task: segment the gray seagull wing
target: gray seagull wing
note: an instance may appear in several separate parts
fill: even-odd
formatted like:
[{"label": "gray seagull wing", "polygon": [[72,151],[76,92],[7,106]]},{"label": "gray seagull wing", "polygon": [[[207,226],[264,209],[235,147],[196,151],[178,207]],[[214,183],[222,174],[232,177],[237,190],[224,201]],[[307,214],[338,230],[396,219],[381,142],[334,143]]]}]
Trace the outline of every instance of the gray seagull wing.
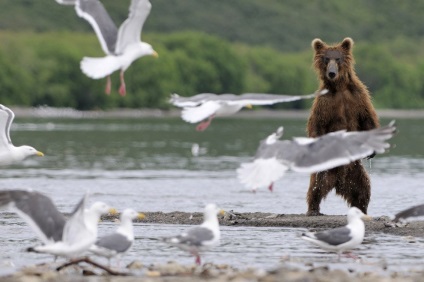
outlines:
[{"label": "gray seagull wing", "polygon": [[198,226],[200,227],[194,227],[190,229],[185,233],[176,237],[175,238],[180,242],[178,243],[185,244],[191,246],[202,246],[204,242],[212,240],[214,236],[212,230],[208,229],[209,228],[202,227]]},{"label": "gray seagull wing", "polygon": [[424,214],[424,204],[416,206],[415,206],[402,211],[396,214],[395,217],[394,221],[397,222],[400,220],[409,218],[410,217],[416,217],[423,216]]},{"label": "gray seagull wing", "polygon": [[199,94],[189,97],[182,97],[175,93],[172,93],[169,102],[175,106],[180,107],[193,107],[198,106],[203,103],[208,102],[206,101],[216,100],[218,95],[211,93],[203,93]]},{"label": "gray seagull wing", "polygon": [[333,229],[325,231],[319,232],[318,232],[314,234],[317,239],[326,243],[330,245],[335,246],[345,243],[351,240],[352,238],[350,229],[346,227],[341,227]]},{"label": "gray seagull wing", "polygon": [[125,48],[129,45],[140,41],[141,33],[143,25],[147,18],[150,12],[151,8],[151,3],[147,0],[132,0],[129,10],[129,14],[128,18],[124,21],[120,27],[118,32],[118,36],[116,48],[116,54],[120,54],[124,52]]},{"label": "gray seagull wing", "polygon": [[348,164],[351,162],[368,156],[375,152],[382,153],[391,146],[385,141],[392,137],[397,130],[393,123],[388,124],[390,125],[367,131],[352,132],[340,131],[330,133],[315,139],[311,138],[299,138],[294,140],[290,150],[280,150],[279,159],[287,161],[291,163],[291,169],[295,171],[312,173],[329,169],[342,165]]},{"label": "gray seagull wing", "polygon": [[66,221],[65,217],[59,212],[51,200],[51,199],[44,195],[37,192],[18,190],[10,190],[8,191],[0,191],[0,206],[4,206],[12,203],[17,210],[19,215],[32,227],[43,241],[44,243],[48,243],[52,241],[58,241],[62,240],[63,231]]},{"label": "gray seagull wing", "polygon": [[127,237],[121,234],[117,233],[113,233],[108,235],[107,235],[100,238],[96,241],[95,245],[106,249],[113,250],[119,253],[122,253],[128,250],[131,246],[133,242],[129,240],[128,239]]},{"label": "gray seagull wing", "polygon": [[83,18],[88,21],[94,30],[97,36],[103,50],[107,54],[115,54],[116,43],[118,36],[118,29],[101,2],[98,0],[79,0],[76,2],[75,9],[78,16]]}]

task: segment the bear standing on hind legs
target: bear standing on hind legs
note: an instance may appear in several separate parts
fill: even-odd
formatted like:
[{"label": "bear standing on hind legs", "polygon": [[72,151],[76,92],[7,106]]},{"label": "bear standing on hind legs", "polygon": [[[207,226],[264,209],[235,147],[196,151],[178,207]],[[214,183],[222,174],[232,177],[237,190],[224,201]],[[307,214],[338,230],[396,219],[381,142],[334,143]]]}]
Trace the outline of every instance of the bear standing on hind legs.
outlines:
[{"label": "bear standing on hind legs", "polygon": [[[330,46],[319,39],[312,40],[312,46],[315,52],[314,57],[314,66],[320,81],[320,90],[326,89],[330,90],[327,94],[315,98],[307,125],[307,132],[309,137],[317,137],[337,130],[358,131],[370,130],[379,127],[379,121],[366,86],[360,81],[355,72],[352,52],[353,42],[352,38],[345,38],[341,43]],[[366,214],[371,194],[370,179],[360,160],[347,165],[316,173],[311,175],[309,189],[307,194],[308,216],[320,215],[320,203],[334,187],[336,194],[344,198],[350,206],[355,206]]]}]

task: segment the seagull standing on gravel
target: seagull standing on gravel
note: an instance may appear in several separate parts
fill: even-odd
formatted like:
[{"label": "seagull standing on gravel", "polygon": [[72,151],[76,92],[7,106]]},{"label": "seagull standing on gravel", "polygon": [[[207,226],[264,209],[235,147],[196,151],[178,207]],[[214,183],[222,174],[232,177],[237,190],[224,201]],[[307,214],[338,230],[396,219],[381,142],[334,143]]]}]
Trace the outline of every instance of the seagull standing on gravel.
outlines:
[{"label": "seagull standing on gravel", "polygon": [[5,106],[0,104],[0,166],[6,166],[22,162],[22,161],[31,156],[45,156],[42,152],[38,151],[32,147],[26,145],[22,146],[15,147],[12,143],[10,136],[10,130],[12,123],[14,119],[14,112]]},{"label": "seagull standing on gravel", "polygon": [[[364,223],[362,219],[370,220],[373,219],[369,216],[365,215],[362,211],[355,207],[349,209],[347,216],[348,223],[346,226],[333,229],[325,231],[317,232],[307,232],[302,234],[301,238],[314,244],[318,246],[327,251],[337,252],[340,258],[341,253],[355,248],[361,244],[364,238],[365,231],[365,227]],[[348,255],[354,258],[349,252]]]},{"label": "seagull standing on gravel", "polygon": [[71,258],[78,256],[89,249],[92,244],[96,241],[97,235],[97,226],[101,215],[107,213],[109,209],[108,205],[101,202],[94,203],[89,209],[85,209],[87,198],[87,194],[82,198],[67,220],[57,209],[49,197],[35,191],[15,190],[5,190],[0,192],[0,206],[7,206],[17,213],[37,234],[44,244],[39,246],[29,248],[28,251],[44,253]]},{"label": "seagull standing on gravel", "polygon": [[295,96],[289,95],[270,94],[252,93],[248,93],[240,95],[228,94],[222,94],[220,95],[208,93],[199,94],[191,97],[182,97],[175,93],[171,95],[170,103],[178,107],[182,107],[181,117],[185,121],[191,123],[196,123],[201,122],[196,128],[197,131],[204,131],[210,124],[214,117],[234,115],[244,107],[250,107],[253,105],[272,105],[278,103],[295,101],[303,99],[310,99],[320,95],[326,94],[329,90],[322,90],[321,92],[307,95],[299,95]]},{"label": "seagull standing on gravel", "polygon": [[119,257],[128,251],[132,245],[134,240],[134,236],[133,225],[132,221],[135,219],[143,219],[146,215],[139,213],[132,209],[125,209],[120,216],[120,225],[115,232],[104,236],[100,237],[90,249],[91,252],[97,255],[102,256],[108,258],[110,266],[110,259],[113,257]]},{"label": "seagull standing on gravel", "polygon": [[119,90],[121,96],[126,95],[126,86],[124,78],[124,73],[129,66],[137,59],[143,56],[150,55],[157,57],[159,56],[149,43],[140,41],[140,37],[143,25],[149,14],[151,9],[151,3],[147,0],[132,0],[129,9],[129,16],[118,29],[107,12],[102,3],[98,0],[56,0],[58,3],[66,5],[75,5],[75,9],[78,16],[88,21],[94,30],[106,55],[105,57],[101,58],[84,57],[80,65],[83,72],[89,77],[95,79],[99,79],[107,76],[106,94],[110,94],[111,88],[111,83],[110,74],[120,69],[120,80],[121,84]]},{"label": "seagull standing on gravel", "polygon": [[200,252],[211,248],[212,247],[219,245],[220,239],[220,235],[219,222],[217,217],[218,213],[223,214],[225,212],[219,209],[215,204],[209,204],[205,207],[204,214],[204,220],[202,224],[198,226],[191,228],[179,235],[173,237],[161,238],[161,240],[188,252],[196,257],[195,262],[199,266],[201,263]]},{"label": "seagull standing on gravel", "polygon": [[258,188],[263,187],[268,187],[271,192],[273,188],[273,183],[284,175],[286,171],[290,169],[297,172],[312,173],[327,170],[339,166],[348,164],[353,161],[367,157],[374,153],[384,153],[386,149],[390,147],[386,140],[390,139],[396,132],[396,128],[393,121],[386,126],[371,130],[365,131],[350,131],[342,130],[326,134],[317,138],[310,138],[298,137],[291,140],[279,140],[283,135],[283,127],[279,127],[276,131],[260,142],[254,161],[248,163],[244,163],[237,169],[238,179],[248,188],[254,191]]}]

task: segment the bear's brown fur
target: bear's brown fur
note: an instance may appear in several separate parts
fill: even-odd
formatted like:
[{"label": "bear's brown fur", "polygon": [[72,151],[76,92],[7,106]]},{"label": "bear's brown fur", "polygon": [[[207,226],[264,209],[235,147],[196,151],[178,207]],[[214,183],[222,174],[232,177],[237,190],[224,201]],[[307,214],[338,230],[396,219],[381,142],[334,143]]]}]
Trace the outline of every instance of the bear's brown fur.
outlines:
[{"label": "bear's brown fur", "polygon": [[[330,90],[327,94],[315,98],[307,125],[307,132],[309,137],[317,137],[335,131],[345,129],[349,131],[360,131],[373,129],[379,126],[378,118],[366,86],[360,81],[355,72],[352,52],[353,42],[352,38],[345,38],[341,43],[331,46],[318,39],[312,40],[312,46],[315,52],[314,59],[314,66],[320,81],[320,90],[326,89]],[[325,198],[334,187],[336,194],[342,196],[350,206],[354,206],[366,213],[370,199],[371,193],[369,177],[360,160],[347,165],[316,173],[311,175],[309,189],[307,195],[308,210],[306,215],[320,215],[320,201]]]}]

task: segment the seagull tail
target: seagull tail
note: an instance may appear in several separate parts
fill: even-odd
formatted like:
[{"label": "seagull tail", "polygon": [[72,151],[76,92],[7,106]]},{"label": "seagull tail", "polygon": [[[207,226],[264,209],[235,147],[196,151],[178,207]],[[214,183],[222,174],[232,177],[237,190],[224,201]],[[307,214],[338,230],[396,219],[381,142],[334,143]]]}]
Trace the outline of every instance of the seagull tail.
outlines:
[{"label": "seagull tail", "polygon": [[268,186],[283,176],[288,168],[284,165],[279,162],[274,158],[268,159],[257,159],[253,162],[247,163],[242,163],[240,167],[237,170],[238,180],[248,188],[252,190],[256,190],[257,188],[266,187]]},{"label": "seagull tail", "polygon": [[301,234],[301,238],[308,241],[315,241],[316,239],[315,234],[311,232],[305,232]]},{"label": "seagull tail", "polygon": [[81,69],[84,74],[93,79],[98,79],[103,78],[120,69],[121,66],[117,57],[113,56],[107,56],[99,58],[84,57],[80,64]]}]

